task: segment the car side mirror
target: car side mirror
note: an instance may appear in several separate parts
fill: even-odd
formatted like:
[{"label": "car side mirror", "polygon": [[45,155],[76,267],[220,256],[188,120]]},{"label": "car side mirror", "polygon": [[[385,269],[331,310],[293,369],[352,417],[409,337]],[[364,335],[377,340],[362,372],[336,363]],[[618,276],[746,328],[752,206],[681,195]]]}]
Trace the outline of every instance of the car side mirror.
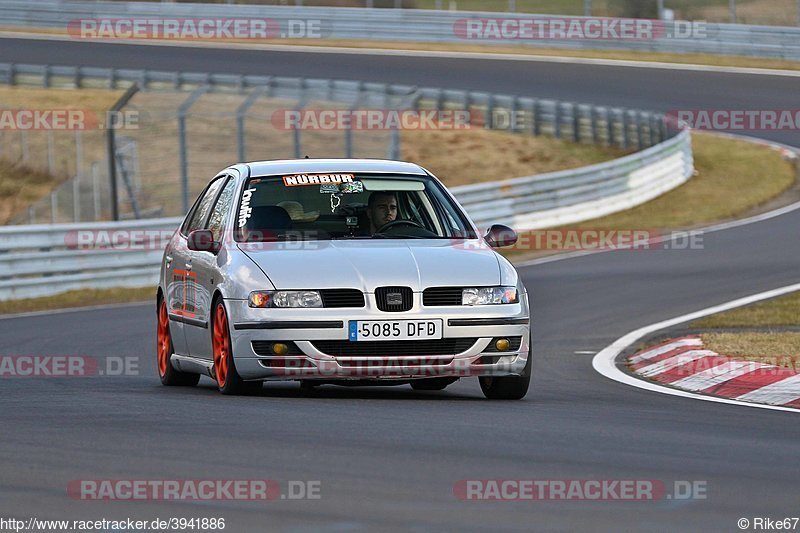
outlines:
[{"label": "car side mirror", "polygon": [[516,243],[518,239],[518,237],[515,231],[507,226],[499,224],[493,224],[487,231],[483,239],[492,247],[495,248],[510,246]]},{"label": "car side mirror", "polygon": [[191,231],[188,236],[188,241],[187,245],[189,250],[194,251],[201,251],[210,252],[217,255],[221,248],[221,243],[214,240],[213,234],[211,230],[204,229]]}]

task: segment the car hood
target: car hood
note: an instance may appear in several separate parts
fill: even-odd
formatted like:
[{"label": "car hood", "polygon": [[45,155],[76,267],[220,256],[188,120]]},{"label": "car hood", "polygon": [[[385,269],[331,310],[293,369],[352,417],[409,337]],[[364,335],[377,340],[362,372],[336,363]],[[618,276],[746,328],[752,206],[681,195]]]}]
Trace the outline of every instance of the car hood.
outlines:
[{"label": "car hood", "polygon": [[341,240],[269,243],[239,243],[238,247],[263,270],[276,289],[303,289],[356,288],[369,293],[379,286],[409,286],[415,293],[432,286],[495,286],[500,284],[501,276],[499,263],[495,252],[482,242],[473,241],[425,240]]}]

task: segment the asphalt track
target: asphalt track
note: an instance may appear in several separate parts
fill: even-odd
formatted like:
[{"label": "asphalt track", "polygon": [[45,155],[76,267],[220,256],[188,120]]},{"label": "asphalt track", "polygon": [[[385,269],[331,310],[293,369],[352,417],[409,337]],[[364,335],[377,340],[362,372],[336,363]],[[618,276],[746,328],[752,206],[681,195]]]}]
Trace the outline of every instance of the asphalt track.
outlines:
[{"label": "asphalt track", "polygon": [[[140,357],[140,376],[3,380],[0,413],[4,436],[0,440],[0,516],[65,518],[207,516],[226,517],[229,532],[279,529],[349,531],[373,529],[450,530],[735,531],[738,518],[798,516],[797,458],[800,454],[800,424],[796,415],[666,396],[612,382],[591,370],[591,355],[625,333],[646,324],[798,281],[800,209],[773,219],[704,235],[704,250],[623,251],[585,256],[527,267],[520,271],[534,299],[534,378],[529,396],[521,402],[485,402],[475,380],[462,381],[439,393],[415,393],[409,387],[356,389],[326,387],[306,398],[294,385],[270,385],[256,398],[221,397],[205,377],[198,389],[169,389],[159,386],[154,363],[155,306],[136,306],[1,320],[0,354],[61,354]],[[663,110],[682,106],[757,109],[795,108],[800,79],[557,64],[298,54],[99,45],[0,40],[0,61],[281,74],[366,79],[485,90]],[[80,502],[66,496],[67,482],[77,479],[206,479],[320,480],[321,500],[256,502]],[[461,502],[452,493],[458,479],[517,479],[621,479],[696,480],[708,482],[708,499],[650,502]],[[760,135],[800,147],[797,131]]]}]

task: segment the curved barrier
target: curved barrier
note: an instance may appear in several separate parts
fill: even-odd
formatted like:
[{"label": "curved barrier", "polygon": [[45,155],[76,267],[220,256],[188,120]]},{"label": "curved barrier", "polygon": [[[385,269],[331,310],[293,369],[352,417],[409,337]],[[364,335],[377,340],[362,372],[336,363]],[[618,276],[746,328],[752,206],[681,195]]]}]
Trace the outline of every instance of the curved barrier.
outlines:
[{"label": "curved barrier", "polygon": [[[514,43],[535,47],[540,46],[579,49],[610,49],[648,51],[667,53],[703,53],[763,57],[793,60],[800,59],[800,28],[711,23],[696,25],[682,21],[652,21],[651,28],[640,37],[628,39],[559,37],[555,38],[519,38],[516,34],[507,40],[503,34],[481,38],[484,32],[478,31],[474,35],[464,32],[469,22],[491,19],[502,21],[516,21],[534,18],[538,20],[565,18],[544,15],[403,9],[338,8],[316,7],[200,4],[181,3],[85,1],[67,2],[52,0],[23,1],[19,0],[1,0],[0,5],[0,27],[60,28],[66,31],[71,21],[73,30],[78,19],[167,17],[176,19],[205,18],[267,18],[282,30],[274,33],[273,38],[282,38],[290,21],[313,21],[319,32],[311,37],[345,40],[363,40],[436,42],[493,44]],[[582,17],[568,17],[571,22]],[[588,31],[580,36],[592,37]]]}]

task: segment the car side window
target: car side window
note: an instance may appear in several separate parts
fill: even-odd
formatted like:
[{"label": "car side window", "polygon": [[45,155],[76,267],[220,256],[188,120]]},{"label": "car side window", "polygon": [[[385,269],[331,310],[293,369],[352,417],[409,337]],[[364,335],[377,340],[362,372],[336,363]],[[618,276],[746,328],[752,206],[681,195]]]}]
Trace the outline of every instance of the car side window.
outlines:
[{"label": "car side window", "polygon": [[206,220],[216,197],[225,180],[221,178],[218,178],[208,186],[197,206],[186,228],[185,234],[187,234],[194,230],[203,229]]},{"label": "car side window", "polygon": [[210,216],[207,228],[211,230],[215,241],[220,242],[224,231],[224,224],[233,202],[236,182],[233,178],[227,180],[213,209]]}]

